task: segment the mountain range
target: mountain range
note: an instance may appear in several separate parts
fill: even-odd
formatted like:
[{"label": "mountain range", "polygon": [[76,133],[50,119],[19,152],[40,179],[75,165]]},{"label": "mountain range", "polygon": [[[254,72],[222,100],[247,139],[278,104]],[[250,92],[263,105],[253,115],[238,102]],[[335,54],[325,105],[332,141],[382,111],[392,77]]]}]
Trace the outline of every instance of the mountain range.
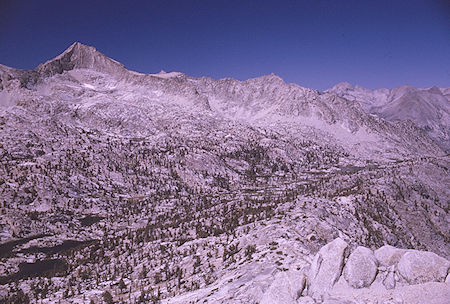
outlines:
[{"label": "mountain range", "polygon": [[449,100],[450,92],[450,88],[439,88],[435,87],[424,89],[418,89],[408,85],[403,86],[392,90],[384,89],[371,90],[363,88],[359,86],[353,86],[347,83],[339,83],[327,91],[335,94],[346,99],[358,102],[363,108],[368,113],[374,114],[391,122],[409,120],[413,122],[423,130],[439,145],[448,152],[450,141],[450,133],[449,129],[450,123],[450,104]]},{"label": "mountain range", "polygon": [[[0,65],[0,208],[0,299],[8,303],[36,302],[179,303],[288,303],[284,299],[297,303],[364,303],[394,297],[394,292],[408,300],[399,303],[420,303],[424,298],[406,297],[431,283],[434,291],[428,298],[436,303],[448,293],[447,260],[450,256],[449,239],[449,186],[449,88],[418,89],[411,87],[372,90],[341,83],[323,92],[287,83],[273,74],[247,80],[198,78],[178,72],[144,74],[128,70],[120,63],[107,57],[92,47],[76,42],[60,55],[31,70],[22,70]],[[419,282],[401,270],[405,262],[381,266],[381,257],[369,257],[376,265],[373,279],[381,288],[351,283],[350,269],[341,276],[342,268],[354,260],[348,251],[371,252],[388,245],[400,248],[396,256],[421,254],[442,264],[439,274],[427,275],[427,280]],[[332,251],[342,262],[330,286],[321,288],[314,279],[323,270],[318,262]],[[293,283],[293,290],[276,289]],[[383,282],[391,275],[395,278],[390,285]],[[341,278],[340,289],[330,289]]]}]

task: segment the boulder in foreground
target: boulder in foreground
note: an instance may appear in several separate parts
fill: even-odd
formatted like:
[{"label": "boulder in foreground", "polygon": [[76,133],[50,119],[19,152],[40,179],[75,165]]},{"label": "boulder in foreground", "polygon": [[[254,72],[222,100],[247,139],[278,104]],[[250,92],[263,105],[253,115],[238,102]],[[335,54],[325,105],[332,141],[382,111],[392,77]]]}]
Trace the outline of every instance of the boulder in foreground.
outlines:
[{"label": "boulder in foreground", "polygon": [[414,250],[411,250],[403,255],[398,264],[398,273],[410,284],[419,284],[429,282],[444,282],[448,273],[450,266],[450,262],[444,258],[440,257],[434,253]]},{"label": "boulder in foreground", "polygon": [[345,251],[348,245],[345,241],[340,238],[337,238],[320,249],[318,253],[315,256],[311,265],[308,278],[308,294],[314,298],[320,297],[330,291],[341,275],[344,263]]},{"label": "boulder in foreground", "polygon": [[358,288],[367,287],[371,285],[377,275],[378,263],[373,253],[373,251],[368,248],[362,246],[358,246],[356,250],[352,252],[347,261],[344,270],[344,277],[351,287]]}]

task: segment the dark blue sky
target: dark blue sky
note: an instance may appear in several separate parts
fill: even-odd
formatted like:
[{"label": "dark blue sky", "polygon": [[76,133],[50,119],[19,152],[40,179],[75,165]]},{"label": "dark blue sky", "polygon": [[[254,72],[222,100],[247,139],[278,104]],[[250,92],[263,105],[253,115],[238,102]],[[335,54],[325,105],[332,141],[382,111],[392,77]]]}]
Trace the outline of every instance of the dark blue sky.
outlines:
[{"label": "dark blue sky", "polygon": [[30,69],[60,53],[76,40],[94,46],[108,56],[123,63],[126,67],[140,72],[151,73],[161,70],[183,72],[191,76],[209,76],[215,78],[233,77],[241,80],[271,73],[280,75],[285,81],[323,90],[341,81],[345,81],[371,88],[384,87],[392,88],[407,84],[419,87],[438,86],[450,86],[450,1],[419,0],[358,0],[252,1],[216,0],[194,1],[190,0],[170,1],[80,1],[41,0],[35,1],[0,0],[0,63],[17,68]]}]

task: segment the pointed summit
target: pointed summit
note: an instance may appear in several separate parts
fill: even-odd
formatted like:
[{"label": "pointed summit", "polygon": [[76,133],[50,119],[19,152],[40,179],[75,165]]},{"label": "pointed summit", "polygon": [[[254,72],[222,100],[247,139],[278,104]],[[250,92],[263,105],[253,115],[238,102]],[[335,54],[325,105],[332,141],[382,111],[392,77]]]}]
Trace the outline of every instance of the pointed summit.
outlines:
[{"label": "pointed summit", "polygon": [[438,87],[434,86],[432,87],[427,90],[429,93],[442,95],[442,92]]},{"label": "pointed summit", "polygon": [[76,69],[91,69],[99,72],[108,73],[114,73],[125,69],[123,65],[116,61],[104,55],[93,47],[85,45],[79,42],[75,42],[67,48],[64,52],[43,64],[39,65],[36,69],[42,76],[47,77],[62,73],[65,71]]},{"label": "pointed summit", "polygon": [[344,91],[353,89],[354,87],[353,85],[347,82],[340,82],[329,89],[326,91]]},{"label": "pointed summit", "polygon": [[246,80],[249,81],[255,82],[274,83],[283,84],[285,83],[283,79],[279,76],[273,73],[272,73],[270,74],[269,74]]}]

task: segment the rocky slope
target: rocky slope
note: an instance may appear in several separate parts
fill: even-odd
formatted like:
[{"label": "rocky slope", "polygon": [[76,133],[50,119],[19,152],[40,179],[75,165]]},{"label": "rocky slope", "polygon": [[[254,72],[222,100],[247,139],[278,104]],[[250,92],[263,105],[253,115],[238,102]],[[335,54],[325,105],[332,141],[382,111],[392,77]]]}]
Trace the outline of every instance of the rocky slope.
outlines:
[{"label": "rocky slope", "polygon": [[449,88],[441,88],[434,87],[426,89],[418,89],[408,85],[397,88],[391,90],[385,89],[370,90],[359,86],[353,86],[347,83],[340,83],[327,91],[349,100],[356,101],[360,104],[367,113],[372,113],[389,121],[399,121],[410,120],[425,131],[439,145],[445,150],[450,151],[450,95],[448,94]]},{"label": "rocky slope", "polygon": [[445,258],[450,256],[449,241],[449,161],[443,150],[425,132],[410,121],[391,122],[365,112],[360,104],[329,92],[323,93],[285,82],[274,74],[241,82],[231,79],[192,78],[181,73],[140,74],[129,70],[91,47],[75,43],[59,56],[28,72],[0,65],[0,211],[0,298],[7,302],[126,302],[187,302],[256,303],[279,288],[272,282],[277,272],[285,280],[300,275],[313,261],[314,256],[321,247],[339,236],[352,247],[358,244],[373,250],[384,245],[431,251]]}]

